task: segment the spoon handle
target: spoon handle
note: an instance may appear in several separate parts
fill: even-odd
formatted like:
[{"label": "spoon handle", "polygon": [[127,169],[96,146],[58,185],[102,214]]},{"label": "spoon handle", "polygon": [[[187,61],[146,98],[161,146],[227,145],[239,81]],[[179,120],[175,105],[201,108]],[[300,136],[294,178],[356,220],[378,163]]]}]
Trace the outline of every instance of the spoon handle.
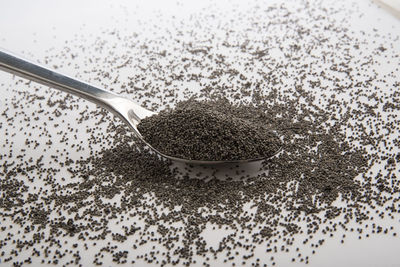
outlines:
[{"label": "spoon handle", "polygon": [[0,69],[5,71],[28,79],[65,92],[70,93],[94,103],[107,109],[122,119],[132,127],[137,133],[136,126],[140,120],[146,117],[155,114],[130,100],[108,91],[56,72],[50,69],[29,61],[0,49]]},{"label": "spoon handle", "polygon": [[5,71],[28,79],[42,84],[57,89],[76,95],[101,106],[108,105],[108,100],[119,96],[103,89],[100,89],[96,87],[59,73],[47,68],[19,57],[10,53],[7,53],[0,49],[0,69]]}]

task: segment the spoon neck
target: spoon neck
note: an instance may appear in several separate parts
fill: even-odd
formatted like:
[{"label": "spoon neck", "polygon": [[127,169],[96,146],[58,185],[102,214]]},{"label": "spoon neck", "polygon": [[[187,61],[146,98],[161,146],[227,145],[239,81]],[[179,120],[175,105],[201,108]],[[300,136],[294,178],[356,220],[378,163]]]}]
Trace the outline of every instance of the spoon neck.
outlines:
[{"label": "spoon neck", "polygon": [[119,96],[114,94],[110,94],[102,98],[103,106],[113,113],[118,116],[126,122],[132,127],[134,127],[137,132],[136,127],[142,119],[155,114],[155,113],[137,104],[133,101],[127,98]]}]

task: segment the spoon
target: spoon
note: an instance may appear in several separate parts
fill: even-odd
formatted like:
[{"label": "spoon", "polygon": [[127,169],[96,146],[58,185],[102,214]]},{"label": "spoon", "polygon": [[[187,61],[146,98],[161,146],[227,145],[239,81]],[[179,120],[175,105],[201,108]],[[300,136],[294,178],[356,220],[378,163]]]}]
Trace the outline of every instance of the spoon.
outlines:
[{"label": "spoon", "polygon": [[[162,156],[171,160],[192,164],[207,164],[234,163],[243,163],[263,160],[267,158],[242,159],[240,160],[218,161],[194,160],[179,158],[164,154],[157,150],[144,140],[137,127],[141,120],[145,118],[157,114],[142,107],[131,100],[108,91],[56,72],[48,68],[39,65],[0,49],[0,69],[5,71],[59,90],[70,93],[94,103],[108,110],[125,122],[136,135],[140,139],[150,148],[155,152]],[[278,149],[274,155],[275,155],[282,149]]]}]

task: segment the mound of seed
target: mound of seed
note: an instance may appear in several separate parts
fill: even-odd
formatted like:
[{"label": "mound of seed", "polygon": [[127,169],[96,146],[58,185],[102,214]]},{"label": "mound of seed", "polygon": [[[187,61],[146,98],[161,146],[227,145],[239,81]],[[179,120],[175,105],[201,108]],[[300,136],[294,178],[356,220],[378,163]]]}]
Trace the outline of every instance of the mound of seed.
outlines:
[{"label": "mound of seed", "polygon": [[217,161],[255,159],[272,157],[279,149],[280,142],[277,136],[270,130],[266,128],[264,122],[261,123],[254,120],[250,121],[242,118],[236,107],[229,103],[228,99],[222,99],[216,101],[198,102],[200,101],[190,100],[178,103],[174,110],[163,111],[156,115],[143,119],[138,126],[139,131],[147,142],[159,151],[167,155],[185,159]]},{"label": "mound of seed", "polygon": [[78,34],[61,48],[50,48],[40,60],[61,70],[68,67],[84,80],[95,80],[114,92],[122,94],[155,111],[177,107],[180,101],[192,98],[204,102],[226,98],[236,107],[230,111],[245,121],[275,130],[285,146],[279,154],[258,165],[232,165],[213,167],[182,165],[161,159],[142,144],[122,122],[104,110],[75,97],[10,76],[0,82],[0,91],[6,93],[0,105],[0,265],[113,266],[117,264],[169,266],[288,266],[291,262],[312,264],[314,255],[326,243],[346,243],[348,237],[362,240],[375,235],[386,241],[398,236],[400,216],[400,136],[399,49],[398,22],[382,26],[379,21],[369,26],[375,18],[361,13],[357,7],[366,4],[362,9],[377,8],[362,1],[294,1],[288,3],[247,2],[239,8],[234,4],[221,8],[216,2],[183,19],[159,13],[157,19],[133,27],[134,14],[123,9],[118,19],[132,19],[124,23],[127,29],[106,29],[100,34]]}]

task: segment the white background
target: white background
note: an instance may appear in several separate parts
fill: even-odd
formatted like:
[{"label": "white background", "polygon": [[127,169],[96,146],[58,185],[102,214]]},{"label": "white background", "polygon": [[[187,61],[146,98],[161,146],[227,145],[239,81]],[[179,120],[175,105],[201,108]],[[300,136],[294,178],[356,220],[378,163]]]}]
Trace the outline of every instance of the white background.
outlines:
[{"label": "white background", "polygon": [[[127,24],[130,28],[141,27],[136,21],[155,21],[156,10],[168,14],[184,18],[189,16],[193,12],[197,12],[203,7],[208,5],[208,1],[184,1],[178,5],[173,1],[110,1],[98,0],[80,1],[76,0],[64,1],[39,0],[35,1],[10,1],[0,0],[0,47],[26,56],[35,60],[43,58],[49,48],[63,46],[66,40],[73,40],[75,34],[86,34],[90,36],[97,36],[102,35],[102,30],[113,28],[127,31]],[[366,239],[358,240],[357,235],[351,235],[346,233],[347,237],[344,244],[339,243],[341,239],[338,234],[333,239],[328,239],[322,247],[318,249],[316,254],[311,257],[309,266],[374,266],[391,267],[400,266],[400,238],[389,235],[373,235]],[[399,31],[400,20],[385,10],[380,8],[366,0],[359,0],[360,5],[370,19],[360,22],[355,18],[354,29],[367,28],[373,26],[383,31]],[[276,254],[277,266],[295,266],[300,263],[293,264],[290,262],[291,258],[280,257]],[[10,75],[0,73],[0,84],[10,82]],[[218,1],[218,5],[222,7],[229,5],[230,1]],[[386,223],[389,225],[400,225],[399,219]],[[68,74],[77,75],[70,70],[59,70]],[[83,260],[84,266],[88,266],[92,262]],[[10,92],[1,91],[0,86],[0,96]],[[4,99],[0,99],[0,106],[4,100]],[[258,255],[262,259],[264,255]],[[247,4],[243,1],[243,6]]]}]

